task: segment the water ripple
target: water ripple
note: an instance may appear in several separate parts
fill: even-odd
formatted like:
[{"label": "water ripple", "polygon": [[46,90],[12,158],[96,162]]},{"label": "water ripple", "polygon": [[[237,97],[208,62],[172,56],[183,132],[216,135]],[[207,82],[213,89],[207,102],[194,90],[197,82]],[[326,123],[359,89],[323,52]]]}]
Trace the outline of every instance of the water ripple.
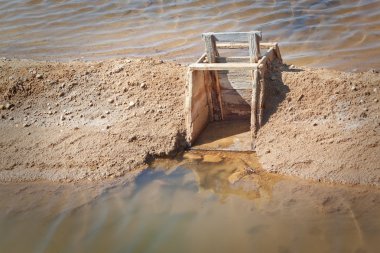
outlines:
[{"label": "water ripple", "polygon": [[379,42],[380,30],[380,1],[373,0],[349,1],[340,0],[260,1],[237,0],[233,1],[190,1],[186,0],[170,1],[144,1],[130,0],[124,1],[110,0],[85,1],[69,0],[34,0],[26,1],[20,0],[10,1],[0,0],[0,56],[41,59],[66,60],[81,57],[88,59],[100,59],[124,56],[157,56],[167,59],[175,59],[184,62],[192,62],[204,51],[200,33],[210,31],[244,31],[262,28],[265,40],[274,40],[279,41],[286,61],[295,64],[313,66],[327,66],[331,68],[346,70],[359,69],[380,68],[380,62],[376,60],[380,55]]}]

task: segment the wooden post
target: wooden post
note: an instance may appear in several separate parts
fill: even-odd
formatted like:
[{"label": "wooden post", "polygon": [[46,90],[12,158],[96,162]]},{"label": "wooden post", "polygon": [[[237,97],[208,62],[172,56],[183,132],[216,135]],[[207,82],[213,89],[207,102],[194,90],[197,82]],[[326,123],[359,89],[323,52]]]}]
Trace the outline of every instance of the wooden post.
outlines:
[{"label": "wooden post", "polygon": [[212,81],[212,76],[211,71],[204,70],[204,81],[205,89],[207,93],[207,101],[209,109],[209,118],[210,122],[213,121],[214,121],[214,108],[212,100]]},{"label": "wooden post", "polygon": [[255,71],[252,71],[252,87],[251,106],[251,146],[253,150],[254,148],[254,142],[256,137],[257,129],[257,91],[259,76],[259,74],[257,70],[253,70]]},{"label": "wooden post", "polygon": [[[217,99],[219,106],[215,107],[215,113],[213,113],[213,116],[214,120],[223,120],[223,116],[222,101],[221,95],[220,86],[218,78],[218,71],[214,71],[210,73],[213,78],[212,79],[215,84],[214,92],[216,93]],[[219,53],[218,53],[216,45],[215,36],[211,34],[205,34],[204,36],[206,48],[206,51],[208,59],[208,63],[215,63],[216,61],[216,57],[219,57]]]},{"label": "wooden post", "polygon": [[219,54],[216,47],[215,37],[211,34],[205,34],[204,38],[205,40],[206,51],[209,64],[210,63],[215,63],[216,61],[216,57],[220,56],[219,55]]},{"label": "wooden post", "polygon": [[275,47],[274,45],[276,56],[277,54],[277,57],[280,61],[282,64],[282,58],[281,53],[279,48],[278,43],[275,43]]},{"label": "wooden post", "polygon": [[258,112],[258,127],[260,127],[264,124],[262,123],[263,119],[264,109],[265,91],[265,77],[267,69],[266,67],[266,63],[259,65],[259,72],[260,78],[259,82],[260,86],[259,91]]},{"label": "wooden post", "polygon": [[253,63],[257,63],[260,57],[260,45],[259,41],[260,39],[259,35],[256,33],[250,33],[249,36],[248,41],[249,39],[249,48],[250,62]]},{"label": "wooden post", "polygon": [[192,111],[192,101],[193,77],[192,79],[193,74],[192,73],[193,71],[189,69],[187,72],[186,76],[186,80],[187,84],[185,96],[185,112],[186,132],[186,140],[191,147],[192,141],[192,115],[191,117]]}]

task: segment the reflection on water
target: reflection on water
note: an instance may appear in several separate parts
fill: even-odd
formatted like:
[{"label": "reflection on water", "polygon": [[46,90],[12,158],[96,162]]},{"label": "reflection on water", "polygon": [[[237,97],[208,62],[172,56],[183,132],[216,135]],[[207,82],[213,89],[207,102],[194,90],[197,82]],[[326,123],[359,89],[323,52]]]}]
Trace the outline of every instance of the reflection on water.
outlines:
[{"label": "reflection on water", "polygon": [[380,232],[380,190],[375,188],[336,186],[312,183],[265,173],[261,170],[254,155],[250,154],[209,153],[205,155],[198,153],[187,153],[184,159],[159,161],[152,165],[154,169],[144,170],[132,180],[119,180],[94,184],[84,183],[61,185],[44,183],[0,184],[0,243],[2,252],[268,252],[376,252]]},{"label": "reflection on water", "polygon": [[378,43],[380,35],[380,0],[312,0],[290,1],[273,0],[269,1],[231,0],[219,1],[212,0],[204,1],[179,0],[175,1],[125,0],[98,1],[16,0],[10,1],[0,0],[0,56],[11,56],[44,59],[65,59],[82,57],[89,58],[102,58],[126,56],[155,56],[187,62],[194,61],[204,49],[199,34],[209,31],[244,31],[262,28],[265,40],[279,41],[287,62],[302,65],[321,66],[347,70],[357,69],[380,68],[380,49]]}]

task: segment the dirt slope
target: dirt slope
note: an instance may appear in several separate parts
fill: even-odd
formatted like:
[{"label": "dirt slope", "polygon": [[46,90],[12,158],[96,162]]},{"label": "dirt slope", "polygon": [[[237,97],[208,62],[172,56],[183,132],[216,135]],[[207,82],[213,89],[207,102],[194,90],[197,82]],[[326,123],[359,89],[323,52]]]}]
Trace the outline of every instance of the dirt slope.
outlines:
[{"label": "dirt slope", "polygon": [[267,111],[269,120],[259,132],[257,150],[264,168],[270,171],[286,174],[290,174],[323,181],[330,181],[354,184],[361,184],[380,185],[380,74],[375,71],[369,71],[365,73],[347,73],[322,69],[290,68],[282,65],[272,77]]},{"label": "dirt slope", "polygon": [[24,60],[0,61],[0,106],[2,107],[0,125],[0,181],[24,181],[44,179],[69,181],[86,178],[91,180],[122,175],[126,172],[142,165],[152,155],[168,154],[179,147],[182,140],[183,132],[184,68],[174,63],[166,63],[153,59],[126,59],[111,61],[86,63],[82,62],[61,63],[28,61]]}]

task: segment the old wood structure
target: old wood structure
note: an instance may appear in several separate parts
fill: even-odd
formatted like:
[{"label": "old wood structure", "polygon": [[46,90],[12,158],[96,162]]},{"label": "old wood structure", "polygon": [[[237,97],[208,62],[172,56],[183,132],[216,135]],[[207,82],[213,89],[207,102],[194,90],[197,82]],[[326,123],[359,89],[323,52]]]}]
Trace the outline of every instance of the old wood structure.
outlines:
[{"label": "old wood structure", "polygon": [[[206,126],[213,122],[226,121],[245,120],[250,124],[249,128],[250,134],[250,150],[254,150],[255,139],[257,131],[262,124],[262,119],[263,115],[266,80],[271,63],[276,59],[282,62],[280,51],[277,43],[266,42],[262,42],[262,34],[259,30],[249,32],[219,33],[206,33],[202,35],[205,45],[206,52],[202,55],[198,61],[190,65],[188,69],[187,86],[185,108],[187,135],[187,140],[192,146]],[[221,56],[221,50],[245,52],[245,54],[238,56]],[[230,49],[240,49],[235,51]]]}]

